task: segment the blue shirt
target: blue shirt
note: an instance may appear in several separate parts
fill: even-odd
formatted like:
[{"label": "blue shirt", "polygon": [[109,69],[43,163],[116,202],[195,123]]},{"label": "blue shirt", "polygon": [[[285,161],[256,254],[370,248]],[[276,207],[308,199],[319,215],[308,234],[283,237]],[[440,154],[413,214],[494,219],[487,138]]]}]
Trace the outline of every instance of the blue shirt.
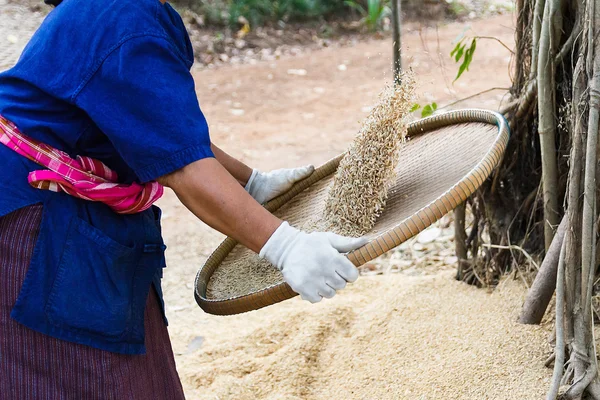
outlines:
[{"label": "blue shirt", "polygon": [[[13,122],[25,134],[67,152],[70,156],[83,155],[99,159],[117,172],[122,183],[151,181],[202,158],[212,157],[207,123],[199,107],[190,70],[193,63],[192,47],[181,18],[171,7],[156,0],[64,0],[45,20],[25,49],[16,66],[0,75],[0,114]],[[42,203],[44,208],[39,237],[27,275],[12,313],[14,319],[30,328],[57,338],[125,354],[144,354],[144,307],[152,282],[159,293],[165,249],[160,230],[160,210],[156,207],[134,215],[118,215],[101,203],[83,201],[64,194],[34,189],[27,184],[28,172],[42,168],[0,144],[0,216],[31,204]]]}]

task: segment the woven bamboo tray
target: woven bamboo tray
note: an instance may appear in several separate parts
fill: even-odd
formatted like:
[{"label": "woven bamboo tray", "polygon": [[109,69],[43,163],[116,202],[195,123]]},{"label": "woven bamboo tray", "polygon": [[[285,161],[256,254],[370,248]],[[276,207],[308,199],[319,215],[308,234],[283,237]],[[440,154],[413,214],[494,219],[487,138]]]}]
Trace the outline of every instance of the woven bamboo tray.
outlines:
[{"label": "woven bamboo tray", "polygon": [[[348,254],[348,258],[357,266],[367,263],[416,235],[462,203],[484,182],[501,160],[509,138],[509,130],[505,120],[500,114],[484,110],[469,109],[449,112],[420,120],[411,124],[408,129],[408,141],[401,147],[396,180],[390,191],[385,210],[379,218],[373,230],[366,235],[370,241],[364,246]],[[232,315],[257,309],[289,299],[297,295],[287,284],[282,282],[252,293],[225,298],[210,298],[207,294],[207,288],[212,275],[217,268],[240,268],[239,274],[243,276],[244,272],[239,266],[255,261],[259,256],[228,237],[213,253],[198,272],[195,283],[195,297],[198,304],[205,312],[218,315]],[[277,216],[293,225],[299,226],[320,214],[324,209],[328,191],[333,182],[333,177],[343,154],[321,166],[308,178],[294,185],[290,191],[267,203],[265,207]]]}]

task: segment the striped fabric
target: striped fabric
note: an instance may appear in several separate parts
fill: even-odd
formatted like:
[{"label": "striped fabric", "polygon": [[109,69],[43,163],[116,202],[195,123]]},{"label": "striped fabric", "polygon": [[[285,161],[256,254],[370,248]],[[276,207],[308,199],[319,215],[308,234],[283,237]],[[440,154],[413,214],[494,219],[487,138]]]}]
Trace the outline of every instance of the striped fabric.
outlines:
[{"label": "striped fabric", "polygon": [[122,355],[56,339],[28,329],[11,319],[10,312],[15,303],[27,272],[37,239],[42,213],[42,205],[34,205],[19,210],[0,218],[0,400],[184,400],[184,394],[177,371],[169,337],[156,293],[151,289],[145,309],[145,336],[147,355]]},{"label": "striped fabric", "polygon": [[117,174],[103,163],[95,159],[83,156],[78,156],[74,159],[64,152],[30,138],[21,133],[15,125],[0,115],[0,142],[21,155],[38,164],[47,168],[46,170],[39,170],[31,172],[28,177],[30,185],[38,189],[62,192],[85,200],[102,202],[108,205],[116,212],[122,214],[131,214],[140,212],[147,209],[163,195],[163,187],[156,182],[150,182],[143,185],[136,183],[128,184],[119,184]]}]

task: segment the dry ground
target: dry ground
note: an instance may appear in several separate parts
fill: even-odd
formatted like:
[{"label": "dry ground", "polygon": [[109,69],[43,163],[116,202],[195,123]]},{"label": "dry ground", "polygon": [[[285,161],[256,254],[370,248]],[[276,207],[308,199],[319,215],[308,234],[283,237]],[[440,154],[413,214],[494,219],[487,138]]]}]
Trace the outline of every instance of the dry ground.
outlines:
[{"label": "dry ground", "polygon": [[[198,268],[223,237],[195,219],[170,192],[159,202],[164,210],[164,234],[168,247],[164,286],[171,336],[183,385],[189,399],[541,399],[549,382],[550,372],[542,364],[548,354],[547,333],[541,328],[520,326],[514,322],[526,290],[516,281],[506,281],[492,294],[453,281],[451,249],[447,234],[428,244],[413,243],[380,262],[401,273],[364,276],[334,299],[314,306],[295,299],[259,311],[232,317],[216,317],[202,313],[193,300],[193,279]],[[210,124],[213,141],[252,166],[265,170],[311,163],[319,164],[345,150],[384,82],[390,78],[390,53],[392,45],[389,40],[368,40],[349,47],[334,47],[252,65],[225,66],[212,70],[194,70],[199,100]],[[449,57],[453,39],[467,27],[463,24],[451,24],[434,28],[404,32],[404,65],[415,69],[422,104],[435,101],[441,106],[492,87],[508,87],[510,53],[497,42],[481,40],[470,71],[452,86],[457,67]],[[14,62],[14,51],[22,46],[41,16],[19,17],[0,0],[0,66]],[[471,34],[496,37],[511,46],[513,41],[513,21],[509,15],[473,22]],[[454,106],[497,109],[505,92],[493,91]],[[429,248],[438,254],[434,265],[415,258]],[[408,266],[406,254],[416,255]]]}]

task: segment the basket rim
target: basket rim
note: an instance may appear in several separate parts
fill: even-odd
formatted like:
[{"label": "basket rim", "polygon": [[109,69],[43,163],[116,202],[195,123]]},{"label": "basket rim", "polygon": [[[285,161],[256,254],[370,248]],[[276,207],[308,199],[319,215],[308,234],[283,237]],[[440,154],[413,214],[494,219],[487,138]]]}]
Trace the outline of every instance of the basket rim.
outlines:
[{"label": "basket rim", "polygon": [[[465,109],[445,112],[410,123],[408,127],[407,138],[420,136],[434,130],[452,125],[468,123],[483,123],[494,125],[498,128],[496,139],[484,156],[467,174],[445,192],[410,216],[398,222],[395,227],[379,234],[362,247],[345,255],[358,267],[370,261],[412,238],[458,206],[476,191],[491,174],[493,170],[500,163],[510,135],[508,124],[504,117],[498,112],[481,109]],[[197,303],[205,312],[216,315],[231,315],[251,311],[289,299],[298,295],[284,282],[278,283],[252,293],[221,299],[210,299],[206,297],[206,288],[213,273],[239,242],[228,237],[214,250],[197,273],[194,286],[194,296]],[[265,204],[267,210],[274,212],[308,187],[335,172],[345,152],[319,166],[312,175],[296,184],[287,192]]]}]

